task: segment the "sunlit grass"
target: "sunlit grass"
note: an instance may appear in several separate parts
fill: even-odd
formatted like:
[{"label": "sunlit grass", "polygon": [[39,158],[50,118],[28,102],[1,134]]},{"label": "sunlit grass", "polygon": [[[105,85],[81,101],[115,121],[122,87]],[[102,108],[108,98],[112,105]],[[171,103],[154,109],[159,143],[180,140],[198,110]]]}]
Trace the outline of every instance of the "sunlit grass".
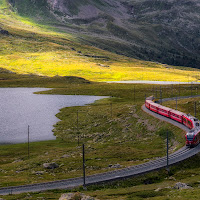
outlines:
[{"label": "sunlit grass", "polygon": [[188,70],[182,70],[170,68],[170,69],[166,68],[161,65],[157,65],[153,64],[148,66],[145,62],[138,62],[137,64],[129,62],[129,63],[125,60],[118,63],[114,62],[106,62],[102,65],[98,61],[75,53],[69,50],[68,51],[62,50],[64,51],[51,51],[47,52],[27,53],[14,53],[10,55],[6,55],[0,56],[0,67],[10,70],[17,73],[24,74],[36,74],[48,76],[53,76],[57,75],[62,76],[79,76],[89,80],[96,81],[109,81],[132,80],[142,80],[165,81],[181,81],[179,82],[197,81],[195,74]]},{"label": "sunlit grass", "polygon": [[189,82],[199,80],[199,71],[196,69],[176,67],[150,62],[147,62],[130,58],[105,51],[96,48],[81,44],[74,36],[66,33],[58,33],[54,31],[49,27],[43,25],[39,25],[27,18],[20,16],[16,12],[12,10],[6,0],[0,0],[0,27],[1,27],[9,31],[10,35],[6,36],[0,35],[0,67],[7,69],[20,74],[35,74],[47,76],[53,76],[57,75],[62,76],[79,76],[92,81],[109,81],[132,80],[172,81]]}]

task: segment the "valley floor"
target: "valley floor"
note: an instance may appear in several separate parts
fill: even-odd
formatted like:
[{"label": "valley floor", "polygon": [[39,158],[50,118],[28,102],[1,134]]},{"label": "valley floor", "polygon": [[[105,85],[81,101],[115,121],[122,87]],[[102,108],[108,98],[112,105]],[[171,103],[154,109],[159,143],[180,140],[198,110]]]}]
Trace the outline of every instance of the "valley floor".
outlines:
[{"label": "valley floor", "polygon": [[[114,170],[108,166],[117,164],[121,167],[128,166],[148,161],[150,159],[165,155],[165,139],[163,136],[167,129],[172,133],[172,137],[170,141],[170,152],[184,145],[184,132],[179,129],[168,124],[152,118],[141,111],[141,106],[144,102],[144,97],[157,93],[158,97],[160,88],[153,85],[92,83],[83,79],[72,77],[60,77],[48,78],[33,76],[10,74],[9,80],[1,80],[1,86],[8,87],[25,86],[34,87],[38,86],[56,88],[52,90],[43,92],[43,94],[78,94],[111,96],[111,98],[98,101],[96,103],[82,107],[63,108],[57,116],[61,121],[55,125],[54,133],[59,138],[55,141],[49,141],[30,144],[30,158],[27,157],[27,144],[8,145],[0,146],[0,155],[1,163],[0,167],[1,187],[6,186],[17,185],[47,181],[80,176],[82,175],[81,164],[81,150],[78,145],[78,135],[81,142],[86,144],[86,152],[87,174],[92,174],[104,171]],[[128,180],[101,186],[90,186],[84,193],[103,199],[167,199],[180,198],[185,199],[190,195],[191,199],[195,199],[198,189],[198,180],[200,176],[198,168],[200,168],[197,156],[179,164],[171,168],[169,177],[164,170]],[[182,96],[199,93],[199,89],[198,85],[193,85],[192,90],[190,85],[172,85],[168,86],[161,86],[163,97],[175,96],[180,94]],[[27,194],[2,196],[5,199],[34,199],[38,198],[49,199],[57,199],[65,190],[44,192]],[[192,104],[199,99],[179,100],[180,110],[185,111],[188,109],[192,111]],[[177,181],[185,182],[194,188],[180,191],[172,188]],[[54,162],[58,163],[60,167],[54,170],[47,170],[43,169],[43,162]],[[80,111],[79,116],[79,132],[77,132],[77,124],[76,119],[77,111]],[[76,190],[83,192],[81,188]],[[37,175],[40,170],[41,174]]]}]

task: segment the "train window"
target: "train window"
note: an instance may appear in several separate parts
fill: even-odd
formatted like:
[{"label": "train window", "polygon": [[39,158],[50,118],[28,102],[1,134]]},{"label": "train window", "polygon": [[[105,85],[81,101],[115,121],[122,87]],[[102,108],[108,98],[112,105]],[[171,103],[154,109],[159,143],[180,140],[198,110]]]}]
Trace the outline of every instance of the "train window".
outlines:
[{"label": "train window", "polygon": [[184,118],[183,117],[183,122],[186,123],[186,119]]},{"label": "train window", "polygon": [[191,125],[191,121],[188,120],[188,124]]}]

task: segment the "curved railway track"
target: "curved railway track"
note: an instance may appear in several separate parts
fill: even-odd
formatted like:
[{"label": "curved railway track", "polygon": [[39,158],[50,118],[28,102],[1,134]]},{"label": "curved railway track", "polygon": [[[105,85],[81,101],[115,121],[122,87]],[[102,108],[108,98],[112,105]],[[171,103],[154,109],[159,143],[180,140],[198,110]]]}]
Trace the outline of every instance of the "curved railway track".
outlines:
[{"label": "curved railway track", "polygon": [[[86,183],[87,185],[100,183],[123,179],[147,173],[153,171],[161,169],[166,167],[167,161],[167,157],[163,157],[142,164],[129,167],[118,170],[92,175],[86,177]],[[64,180],[49,182],[44,183],[10,187],[0,188],[0,195],[14,194],[26,192],[32,192],[48,190],[55,189],[68,189],[80,186],[83,184],[83,177],[68,179]],[[200,144],[194,148],[189,148],[185,146],[180,149],[172,154],[169,155],[169,166],[177,163],[195,155],[200,152]],[[143,104],[142,109],[149,114],[159,119],[170,123],[186,131],[190,130],[183,125],[175,121],[169,119],[153,112],[148,110]],[[163,101],[174,100],[171,98],[163,99]],[[181,97],[184,98],[190,98],[188,97]]]}]

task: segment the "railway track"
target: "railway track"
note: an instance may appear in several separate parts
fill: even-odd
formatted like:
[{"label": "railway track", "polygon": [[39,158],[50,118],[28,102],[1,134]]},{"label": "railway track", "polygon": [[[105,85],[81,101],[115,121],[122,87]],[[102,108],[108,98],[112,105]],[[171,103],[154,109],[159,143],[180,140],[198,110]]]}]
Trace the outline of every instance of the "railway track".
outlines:
[{"label": "railway track", "polygon": [[[118,170],[87,176],[86,177],[86,183],[87,185],[100,183],[123,179],[147,173],[153,171],[161,169],[166,167],[167,163],[167,157],[163,157],[142,164],[129,167]],[[0,195],[14,194],[26,192],[34,192],[55,189],[69,189],[83,185],[83,177],[68,179],[64,180],[35,184],[19,186],[0,188]],[[189,148],[185,146],[180,149],[172,154],[169,155],[169,166],[177,163],[191,157],[200,152],[200,144],[194,148]],[[149,110],[143,105],[142,109],[149,114],[161,120],[166,121],[176,126],[177,126],[186,131],[190,130],[183,125],[176,122],[160,115],[156,114]],[[163,99],[163,101],[169,100],[173,99]],[[188,98],[187,96],[182,98]]]}]

